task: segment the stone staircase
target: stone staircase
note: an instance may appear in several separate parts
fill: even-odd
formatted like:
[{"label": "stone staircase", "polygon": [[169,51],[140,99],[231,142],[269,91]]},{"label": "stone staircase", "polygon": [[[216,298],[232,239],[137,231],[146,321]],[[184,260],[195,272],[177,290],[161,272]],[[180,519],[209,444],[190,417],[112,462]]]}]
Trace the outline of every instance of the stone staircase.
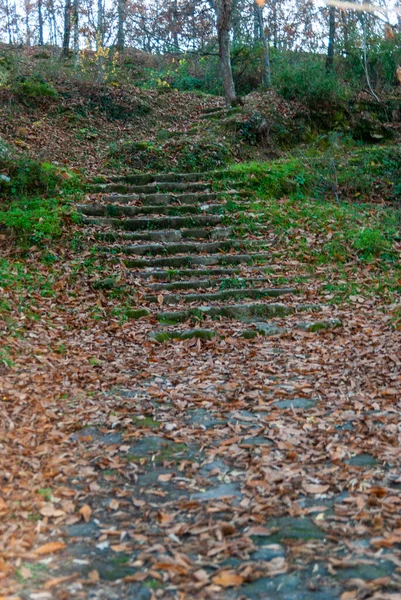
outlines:
[{"label": "stone staircase", "polygon": [[[221,172],[180,174],[173,173],[130,175],[93,184],[86,203],[79,206],[84,224],[98,241],[98,251],[110,258],[121,258],[127,270],[127,282],[139,281],[143,290],[141,310],[133,310],[131,316],[154,315],[161,325],[170,325],[207,317],[246,320],[256,325],[255,334],[266,332],[264,320],[314,308],[295,304],[298,291],[294,286],[272,287],[271,278],[267,273],[276,236],[258,222],[258,216],[248,210],[253,199],[241,189],[235,174]],[[216,191],[216,182],[223,179],[228,185],[228,191]],[[253,234],[245,233],[239,222],[246,223],[248,218]],[[200,330],[192,330],[194,338],[200,336]]]}]

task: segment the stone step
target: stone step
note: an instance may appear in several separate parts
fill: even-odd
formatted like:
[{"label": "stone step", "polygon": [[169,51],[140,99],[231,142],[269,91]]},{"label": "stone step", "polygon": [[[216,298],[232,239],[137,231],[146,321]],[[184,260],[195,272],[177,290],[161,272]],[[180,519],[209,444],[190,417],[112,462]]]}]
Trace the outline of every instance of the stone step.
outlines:
[{"label": "stone step", "polygon": [[190,339],[195,339],[210,340],[214,337],[219,335],[217,331],[206,329],[189,329],[182,331],[158,331],[149,333],[149,338],[160,343],[170,340],[175,340],[182,341]]},{"label": "stone step", "polygon": [[212,112],[207,113],[203,113],[200,117],[199,116],[200,120],[214,119],[218,119],[222,117],[229,116],[241,112],[241,108],[239,107],[233,107],[231,108],[223,107],[219,110],[216,110]]},{"label": "stone step", "polygon": [[164,291],[187,290],[216,288],[223,289],[226,284],[226,286],[232,285],[233,287],[236,285],[241,287],[239,289],[252,287],[256,285],[270,283],[269,279],[265,277],[249,278],[245,278],[239,276],[231,278],[223,277],[183,280],[173,282],[153,283],[148,285],[149,288],[155,291]]},{"label": "stone step", "polygon": [[[204,213],[217,213],[224,210],[226,206],[225,202],[224,203],[210,204],[194,205],[194,204],[170,206],[139,206],[112,204],[105,205],[97,204],[82,204],[77,206],[77,209],[83,214],[87,216],[129,216],[152,215],[170,215],[191,214],[198,215]],[[243,204],[244,209],[247,204]],[[241,208],[238,205],[238,210]]]},{"label": "stone step", "polygon": [[93,193],[118,193],[143,194],[147,194],[163,192],[195,192],[204,191],[210,189],[210,183],[206,182],[158,182],[141,185],[134,185],[122,182],[120,183],[114,183],[94,184],[89,187],[89,191]]},{"label": "stone step", "polygon": [[[177,304],[194,302],[213,301],[219,302],[227,300],[243,299],[247,298],[252,299],[261,299],[271,297],[277,297],[288,294],[297,294],[296,288],[282,288],[260,289],[251,288],[245,289],[241,288],[239,289],[233,289],[221,290],[217,292],[207,293],[183,294],[168,294],[163,297],[163,304]],[[146,294],[144,299],[150,303],[154,303],[159,302],[159,295]]]},{"label": "stone step", "polygon": [[[217,227],[212,229],[204,228],[184,229],[180,230],[174,229],[169,229],[157,231],[150,231],[141,233],[135,232],[104,231],[95,233],[94,237],[99,240],[112,242],[120,240],[141,241],[168,242],[177,242],[188,239],[200,239],[221,240],[233,237],[233,228],[229,227]],[[103,226],[111,225],[117,228],[123,229],[126,221],[110,218],[84,218],[83,223],[94,225]]]},{"label": "stone step", "polygon": [[224,220],[224,215],[209,214],[211,215],[178,216],[155,217],[149,218],[125,219],[122,228],[126,230],[134,231],[143,230],[158,230],[168,228],[174,229],[189,228],[202,228],[220,224]]},{"label": "stone step", "polygon": [[253,250],[260,247],[266,248],[269,244],[263,240],[219,240],[210,242],[170,242],[162,244],[158,243],[140,244],[134,245],[130,244],[124,245],[119,245],[99,246],[97,249],[103,252],[121,253],[142,256],[147,255],[158,256],[184,254],[184,253],[199,254],[217,252],[227,252],[231,250]]},{"label": "stone step", "polygon": [[234,277],[240,274],[241,270],[238,268],[230,268],[188,269],[167,269],[147,268],[149,269],[134,273],[136,277],[143,279],[150,279],[158,281],[179,281],[183,278],[194,277],[209,277],[230,276]]},{"label": "stone step", "polygon": [[284,317],[294,312],[292,308],[283,304],[275,303],[247,303],[222,306],[203,306],[186,310],[159,312],[157,315],[159,322],[169,324],[184,322],[191,318],[200,320],[204,317],[218,318],[218,317],[241,320],[256,317],[269,318]]},{"label": "stone step", "polygon": [[202,114],[207,115],[205,114],[210,114],[216,112],[226,109],[226,106],[224,105],[217,105],[219,106],[207,107],[202,110]]},{"label": "stone step", "polygon": [[230,190],[226,192],[212,192],[190,193],[168,194],[163,193],[147,194],[115,194],[102,196],[101,203],[112,203],[120,205],[130,204],[138,206],[144,206],[148,205],[157,206],[167,206],[176,204],[180,205],[185,204],[195,204],[208,203],[232,197],[249,197],[250,194],[246,192],[239,192],[234,190]]},{"label": "stone step", "polygon": [[145,185],[153,183],[172,183],[176,182],[181,183],[185,183],[208,182],[217,178],[238,177],[238,176],[235,172],[228,170],[223,170],[221,171],[215,171],[188,173],[157,173],[135,174],[128,174],[121,176],[105,176],[102,181],[94,182],[94,184],[105,183],[118,183],[125,182],[136,185]]},{"label": "stone step", "polygon": [[255,260],[259,261],[270,260],[271,254],[216,254],[214,255],[197,256],[197,255],[176,256],[148,259],[131,259],[125,260],[125,265],[129,268],[141,268],[164,267],[178,268],[183,267],[190,267],[196,265],[210,266],[217,265],[242,264],[240,263],[250,264]]}]

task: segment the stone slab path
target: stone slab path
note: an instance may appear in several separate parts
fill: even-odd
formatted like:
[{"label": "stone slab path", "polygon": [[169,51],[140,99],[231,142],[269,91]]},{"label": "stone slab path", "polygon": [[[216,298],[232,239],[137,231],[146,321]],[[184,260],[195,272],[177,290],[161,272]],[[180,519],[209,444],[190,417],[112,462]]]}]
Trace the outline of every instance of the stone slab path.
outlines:
[{"label": "stone slab path", "polygon": [[[142,290],[129,316],[144,325],[153,351],[143,349],[149,361],[146,373],[132,370],[132,385],[108,391],[104,399],[112,408],[108,423],[83,423],[71,437],[84,468],[69,484],[82,505],[81,515],[73,515],[61,526],[67,545],[59,560],[45,559],[40,564],[55,578],[67,578],[53,589],[36,596],[27,590],[24,599],[141,600],[170,599],[289,600],[399,600],[401,587],[401,556],[386,532],[401,527],[397,513],[401,503],[400,455],[391,438],[401,425],[396,411],[360,400],[362,391],[368,399],[375,377],[371,362],[361,370],[352,360],[351,328],[342,339],[336,339],[345,325],[335,312],[304,299],[305,287],[293,281],[293,274],[271,261],[277,239],[249,210],[251,200],[228,173],[134,175],[93,185],[87,202],[80,206],[85,226],[105,259],[124,266],[127,283]],[[227,191],[215,191],[218,177],[228,180]],[[252,228],[242,227],[247,221],[254,222]],[[279,276],[281,285],[271,285]]]}]

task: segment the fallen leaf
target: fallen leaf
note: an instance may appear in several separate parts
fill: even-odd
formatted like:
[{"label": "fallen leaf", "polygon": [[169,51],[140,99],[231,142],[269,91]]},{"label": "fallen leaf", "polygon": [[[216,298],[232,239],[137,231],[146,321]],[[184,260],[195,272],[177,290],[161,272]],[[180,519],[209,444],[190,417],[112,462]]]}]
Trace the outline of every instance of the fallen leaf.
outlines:
[{"label": "fallen leaf", "polygon": [[84,504],[79,511],[85,522],[85,523],[89,523],[92,513],[92,509],[88,504]]},{"label": "fallen leaf", "polygon": [[67,576],[55,578],[49,580],[45,582],[44,587],[44,589],[52,589],[57,586],[68,581],[70,581],[78,577],[80,573],[74,573],[72,574]]},{"label": "fallen leaf", "polygon": [[305,484],[305,482],[302,486],[303,490],[309,494],[322,494],[326,492],[329,488],[331,486],[327,485],[313,484]]},{"label": "fallen leaf", "polygon": [[50,542],[41,546],[35,550],[34,551],[35,554],[42,556],[55,553],[65,548],[66,548],[66,544],[65,544],[61,542]]},{"label": "fallen leaf", "polygon": [[213,583],[220,586],[225,588],[232,587],[236,587],[242,585],[244,579],[233,571],[223,571],[219,573],[219,574],[212,578]]}]

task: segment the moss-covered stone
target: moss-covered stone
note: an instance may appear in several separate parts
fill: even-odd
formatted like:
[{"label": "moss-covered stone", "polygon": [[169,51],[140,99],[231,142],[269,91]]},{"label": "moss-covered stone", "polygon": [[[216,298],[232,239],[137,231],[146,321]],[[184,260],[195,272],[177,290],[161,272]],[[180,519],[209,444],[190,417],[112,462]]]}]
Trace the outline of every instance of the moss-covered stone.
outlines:
[{"label": "moss-covered stone", "polygon": [[131,319],[137,319],[148,316],[151,312],[147,309],[145,308],[142,308],[138,309],[128,309],[126,312],[126,316]]},{"label": "moss-covered stone", "polygon": [[190,329],[182,331],[163,331],[153,332],[149,334],[150,339],[152,339],[160,343],[170,340],[183,340],[197,338],[195,339],[210,340],[217,335],[218,335],[216,331],[207,329]]}]

